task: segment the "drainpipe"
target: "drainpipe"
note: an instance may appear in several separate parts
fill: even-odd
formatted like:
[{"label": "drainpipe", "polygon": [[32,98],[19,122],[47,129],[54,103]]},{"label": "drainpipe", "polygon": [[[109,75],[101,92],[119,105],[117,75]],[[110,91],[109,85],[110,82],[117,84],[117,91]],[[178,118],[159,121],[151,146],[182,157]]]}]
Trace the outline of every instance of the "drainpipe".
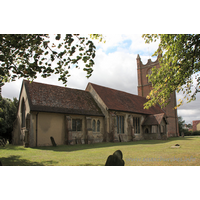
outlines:
[{"label": "drainpipe", "polygon": [[37,129],[38,125],[38,116],[39,112],[37,112],[36,117],[36,146],[37,148],[37,143],[38,141],[37,142],[38,138],[38,127]]}]

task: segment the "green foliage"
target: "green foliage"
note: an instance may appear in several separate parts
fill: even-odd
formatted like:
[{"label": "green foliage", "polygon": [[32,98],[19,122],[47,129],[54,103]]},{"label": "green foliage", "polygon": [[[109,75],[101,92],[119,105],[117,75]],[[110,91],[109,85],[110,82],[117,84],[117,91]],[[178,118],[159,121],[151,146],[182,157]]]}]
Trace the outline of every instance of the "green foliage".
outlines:
[{"label": "green foliage", "polygon": [[[47,34],[0,34],[0,83],[3,82],[13,81],[17,78],[21,78],[22,77],[33,80],[33,79],[37,78],[37,73],[41,74],[43,78],[49,77],[52,73],[60,74],[60,80],[65,84],[67,83],[67,79],[70,75],[69,70],[74,64],[78,65],[79,61],[83,61],[85,65],[84,69],[87,73],[88,78],[92,75],[94,63],[93,59],[95,58],[96,47],[94,46],[93,42],[86,37],[82,37],[78,34],[67,34],[63,37],[60,33],[55,36],[55,43],[51,42],[51,37]],[[90,34],[90,37],[94,39],[98,39],[102,42],[102,35],[98,34]],[[51,66],[55,66],[54,68]]]},{"label": "green foliage", "polygon": [[[191,101],[196,99],[196,95],[200,90],[200,77],[198,73],[196,73],[200,71],[200,34],[144,34],[142,37],[144,38],[146,43],[154,42],[160,38],[160,42],[158,50],[152,55],[163,55],[159,57],[161,68],[157,70],[155,66],[152,70],[152,74],[147,76],[152,83],[153,89],[147,98],[150,99],[145,105],[145,108],[149,109],[148,108],[158,103],[161,107],[165,107],[169,102],[170,94],[176,90],[178,92],[182,91],[187,102],[191,102]],[[183,99],[178,99],[179,102],[176,108],[183,104]],[[195,75],[196,82],[193,82],[191,75]]]},{"label": "green foliage", "polygon": [[183,117],[178,117],[178,124],[180,136],[182,132],[185,133],[186,131],[184,128],[185,122],[186,121],[181,118]]},{"label": "green foliage", "polygon": [[15,120],[17,115],[18,101],[15,97],[12,102],[10,99],[4,98],[3,99],[0,95],[0,136],[1,136],[10,140],[12,136],[11,135],[13,128],[13,124]]},{"label": "green foliage", "polygon": [[93,39],[99,40],[99,42],[104,42],[105,44],[106,41],[103,36],[102,34],[90,34],[90,38]]},{"label": "green foliage", "polygon": [[194,131],[190,134],[193,135],[200,135],[200,131]]}]

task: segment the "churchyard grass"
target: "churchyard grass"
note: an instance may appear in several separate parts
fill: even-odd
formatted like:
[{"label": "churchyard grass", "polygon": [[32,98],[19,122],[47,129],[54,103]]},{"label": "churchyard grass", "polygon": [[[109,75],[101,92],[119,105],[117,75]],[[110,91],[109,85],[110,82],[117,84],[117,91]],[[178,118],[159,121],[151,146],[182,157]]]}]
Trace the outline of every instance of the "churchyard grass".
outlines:
[{"label": "churchyard grass", "polygon": [[[177,137],[169,138],[166,140],[147,140],[130,142],[114,143],[82,144],[75,145],[71,146],[67,145],[63,145],[55,147],[49,147],[25,148],[23,146],[19,146],[7,144],[5,147],[0,147],[0,160],[4,166],[104,166],[108,156],[112,154],[119,149],[123,152],[123,158],[125,162],[125,166],[200,166],[200,136],[187,136],[185,137]],[[175,146],[175,144],[179,144],[181,146]]]}]

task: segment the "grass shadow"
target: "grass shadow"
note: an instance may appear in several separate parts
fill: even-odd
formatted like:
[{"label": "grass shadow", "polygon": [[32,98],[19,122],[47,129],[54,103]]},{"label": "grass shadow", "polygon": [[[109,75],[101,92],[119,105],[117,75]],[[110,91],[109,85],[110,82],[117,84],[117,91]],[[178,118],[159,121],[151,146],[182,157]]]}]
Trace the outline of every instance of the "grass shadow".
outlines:
[{"label": "grass shadow", "polygon": [[14,156],[5,157],[1,157],[0,159],[3,166],[40,166],[53,165],[57,163],[58,163],[58,162],[51,160],[49,161],[35,162],[25,159],[22,159],[21,156],[16,156],[12,155]]},{"label": "grass shadow", "polygon": [[24,151],[28,149],[24,148],[24,146],[15,145],[9,144],[7,142],[6,146],[2,147],[1,145],[0,150],[2,149],[3,150],[16,150],[14,151],[21,150],[19,151],[23,150]]},{"label": "grass shadow", "polygon": [[169,138],[166,140],[143,140],[127,142],[119,142],[115,143],[111,142],[106,142],[90,144],[85,144],[67,145],[62,145],[54,147],[52,146],[39,147],[35,147],[32,149],[47,150],[63,152],[70,152],[74,151],[91,149],[96,148],[114,147],[117,146],[125,146],[146,144],[147,145],[160,144],[174,141],[176,143],[181,140],[192,140],[192,137],[188,136],[186,137],[173,137]]}]

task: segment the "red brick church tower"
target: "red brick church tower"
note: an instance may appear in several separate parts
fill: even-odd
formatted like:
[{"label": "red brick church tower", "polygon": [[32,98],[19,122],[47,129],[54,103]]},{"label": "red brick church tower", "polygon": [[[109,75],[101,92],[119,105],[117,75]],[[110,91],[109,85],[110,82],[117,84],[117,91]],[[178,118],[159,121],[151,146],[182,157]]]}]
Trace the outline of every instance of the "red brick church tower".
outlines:
[{"label": "red brick church tower", "polygon": [[[154,62],[153,63],[149,58],[147,64],[143,65],[143,64],[138,53],[137,59],[137,63],[138,81],[138,95],[141,96],[146,97],[150,92],[152,88],[152,86],[147,77],[146,76],[146,75],[151,73],[151,68],[155,66],[158,68],[160,68],[159,62],[158,59]],[[169,124],[167,126],[167,136],[170,137],[175,136],[179,136],[178,122],[177,111],[176,109],[172,109],[176,106],[176,95],[174,91],[171,95],[170,99],[170,103],[164,108],[163,109],[165,112],[167,116],[167,120]]]}]

